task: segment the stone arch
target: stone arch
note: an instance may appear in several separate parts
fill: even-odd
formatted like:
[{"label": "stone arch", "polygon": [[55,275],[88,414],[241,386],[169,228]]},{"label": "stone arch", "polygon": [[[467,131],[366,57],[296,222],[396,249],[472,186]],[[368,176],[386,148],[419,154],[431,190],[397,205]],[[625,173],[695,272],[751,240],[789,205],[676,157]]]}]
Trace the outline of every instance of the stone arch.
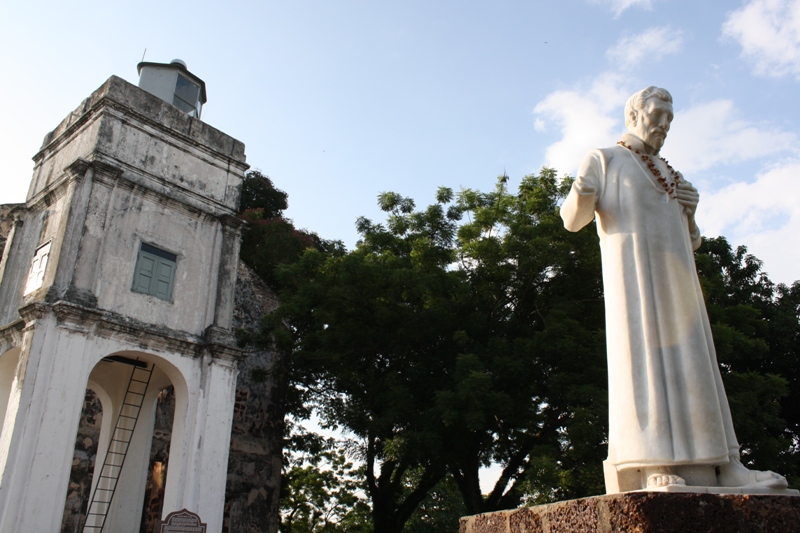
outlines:
[{"label": "stone arch", "polygon": [[[163,357],[147,352],[125,350],[111,353],[101,358],[90,371],[86,384],[88,402],[91,396],[101,407],[101,420],[95,443],[96,458],[91,476],[91,484],[85,500],[80,503],[80,521],[84,524],[90,499],[96,488],[104,459],[112,444],[112,434],[124,400],[129,380],[137,364],[144,364],[151,373],[150,382],[145,392],[140,412],[119,478],[116,492],[108,513],[104,530],[135,533],[140,531],[148,474],[151,466],[150,455],[156,410],[160,394],[166,389],[174,390],[175,411],[186,410],[188,404],[186,379],[180,369]],[[74,513],[70,519],[66,508],[61,530],[73,531],[75,526]],[[85,411],[87,404],[85,400],[81,421],[85,423]],[[80,443],[76,441],[76,454]],[[67,505],[71,494],[68,490]],[[79,426],[78,439],[82,435]]]}]

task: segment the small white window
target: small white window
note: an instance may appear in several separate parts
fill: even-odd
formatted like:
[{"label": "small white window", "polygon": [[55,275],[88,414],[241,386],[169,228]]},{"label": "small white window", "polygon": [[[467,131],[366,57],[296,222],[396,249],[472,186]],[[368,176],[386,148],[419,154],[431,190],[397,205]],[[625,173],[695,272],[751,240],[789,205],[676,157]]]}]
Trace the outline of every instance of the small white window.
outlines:
[{"label": "small white window", "polygon": [[33,258],[29,275],[23,295],[26,295],[34,291],[42,286],[50,251],[51,241],[37,248],[37,249]]}]

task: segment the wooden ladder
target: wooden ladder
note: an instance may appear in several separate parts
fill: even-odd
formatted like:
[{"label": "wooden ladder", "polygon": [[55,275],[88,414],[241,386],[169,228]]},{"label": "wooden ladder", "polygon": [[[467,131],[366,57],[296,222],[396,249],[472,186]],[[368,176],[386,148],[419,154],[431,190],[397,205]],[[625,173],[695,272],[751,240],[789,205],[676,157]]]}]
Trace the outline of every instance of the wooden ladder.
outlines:
[{"label": "wooden ladder", "polygon": [[131,373],[125,397],[118,416],[101,469],[94,471],[99,473],[93,494],[89,502],[83,533],[101,533],[103,529],[126,457],[135,428],[142,409],[144,398],[155,366],[138,361],[129,363],[135,365]]}]

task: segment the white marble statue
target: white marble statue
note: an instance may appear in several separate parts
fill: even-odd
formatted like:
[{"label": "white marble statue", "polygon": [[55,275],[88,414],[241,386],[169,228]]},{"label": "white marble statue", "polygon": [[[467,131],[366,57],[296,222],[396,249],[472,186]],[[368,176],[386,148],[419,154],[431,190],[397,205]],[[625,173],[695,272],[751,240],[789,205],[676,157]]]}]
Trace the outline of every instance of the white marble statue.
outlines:
[{"label": "white marble statue", "polygon": [[664,89],[649,87],[631,96],[625,107],[625,122],[628,130],[616,147],[591,150],[583,160],[571,191],[560,210],[566,229],[576,232],[596,217],[601,247],[605,298],[609,383],[609,454],[605,466],[607,493],[641,489],[660,490],[689,490],[687,486],[783,489],[788,485],[783,477],[772,472],[752,471],[743,466],[719,369],[693,254],[702,239],[694,217],[700,194],[659,155],[673,119],[672,96]]}]

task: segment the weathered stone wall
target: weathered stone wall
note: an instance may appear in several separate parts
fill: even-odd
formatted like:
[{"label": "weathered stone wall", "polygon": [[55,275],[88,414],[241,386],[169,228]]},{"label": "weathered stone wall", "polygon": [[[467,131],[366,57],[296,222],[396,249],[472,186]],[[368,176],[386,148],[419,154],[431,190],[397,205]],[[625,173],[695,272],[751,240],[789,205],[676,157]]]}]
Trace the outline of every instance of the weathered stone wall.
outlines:
[{"label": "weathered stone wall", "polygon": [[74,533],[80,531],[81,522],[90,496],[91,483],[97,451],[102,418],[102,407],[99,399],[93,391],[87,389],[80,424],[76,441],[67,497],[65,502],[61,533]]},{"label": "weathered stone wall", "polygon": [[800,497],[762,495],[644,492],[633,492],[592,497],[506,511],[483,514],[461,518],[460,533],[672,533],[676,532],[691,533],[766,532],[780,533],[800,531]]},{"label": "weathered stone wall", "polygon": [[[279,523],[279,499],[284,413],[280,410],[282,391],[281,383],[273,379],[272,371],[278,356],[272,351],[247,347],[239,366],[226,491],[224,533],[252,532],[277,533]],[[277,296],[250,269],[239,262],[233,327],[257,332],[262,315],[273,311],[278,305]]]},{"label": "weathered stone wall", "polygon": [[150,453],[147,482],[145,490],[142,519],[140,533],[158,532],[163,508],[164,492],[169,455],[175,407],[174,387],[170,386],[159,394]]},{"label": "weathered stone wall", "polygon": [[0,206],[0,254],[2,254],[6,240],[11,230],[13,223],[13,218],[11,215],[11,211],[19,207],[24,206],[24,204],[4,204]]},{"label": "weathered stone wall", "polygon": [[[4,279],[9,260],[10,245],[6,250],[7,241],[14,232],[15,222],[19,213],[25,210],[25,204],[5,204],[0,206],[0,283]],[[4,299],[2,293],[5,287],[0,287],[0,302]],[[2,305],[0,305],[0,316],[3,314]],[[8,320],[4,321],[0,318],[0,323],[4,324]],[[22,283],[21,279],[18,283]]]}]

